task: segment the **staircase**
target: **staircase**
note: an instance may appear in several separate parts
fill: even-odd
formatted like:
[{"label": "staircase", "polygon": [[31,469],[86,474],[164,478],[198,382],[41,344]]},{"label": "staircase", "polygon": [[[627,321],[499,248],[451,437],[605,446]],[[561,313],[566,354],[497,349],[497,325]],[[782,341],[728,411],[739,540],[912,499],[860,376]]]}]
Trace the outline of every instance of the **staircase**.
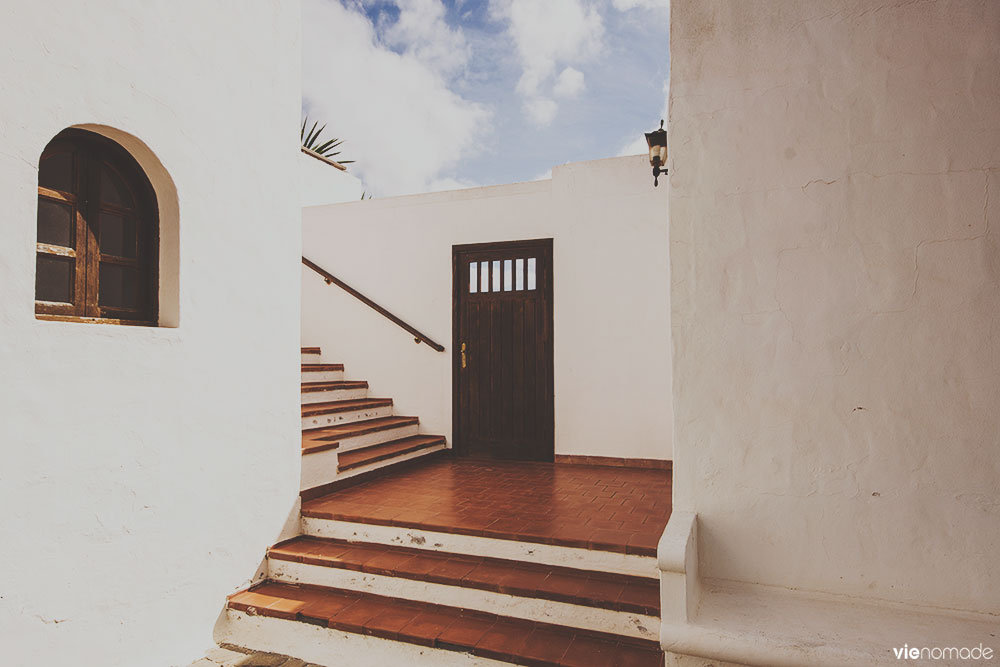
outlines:
[{"label": "staircase", "polygon": [[392,398],[369,398],[367,381],[344,381],[344,365],[323,363],[319,347],[302,347],[302,361],[302,466],[301,489],[303,499],[317,497],[343,484],[345,480],[447,449],[445,437],[419,434],[419,421],[417,417],[394,416]]},{"label": "staircase", "polygon": [[[404,466],[399,464],[444,450],[445,438],[418,434],[418,418],[393,416],[391,399],[369,398],[365,382],[344,381],[342,365],[321,364],[317,348],[303,348],[303,477],[301,535],[272,546],[267,552],[265,580],[231,596],[217,638],[224,644],[292,656],[319,665],[385,666],[438,665],[662,666],[664,656],[658,644],[660,595],[654,545],[666,521],[660,503],[669,503],[669,483],[646,490],[615,469],[516,462],[484,462],[435,457]],[[626,520],[610,521],[611,513],[626,515]]]}]

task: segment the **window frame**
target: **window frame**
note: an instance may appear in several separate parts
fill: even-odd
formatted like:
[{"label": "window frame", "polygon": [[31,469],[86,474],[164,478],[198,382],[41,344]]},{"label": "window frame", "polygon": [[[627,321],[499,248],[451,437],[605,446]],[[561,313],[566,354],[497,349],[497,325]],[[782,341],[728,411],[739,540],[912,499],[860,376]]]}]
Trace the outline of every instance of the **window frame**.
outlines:
[{"label": "window frame", "polygon": [[[159,220],[156,194],[144,170],[130,153],[115,141],[93,132],[77,129],[67,129],[60,133],[47,145],[39,159],[39,180],[43,161],[58,153],[71,154],[71,180],[74,192],[55,190],[38,184],[36,219],[36,280],[40,257],[71,257],[74,263],[70,283],[71,287],[70,302],[40,300],[36,281],[35,314],[37,319],[144,326],[158,326],[159,256]],[[100,273],[102,265],[123,267],[137,271],[136,308],[100,304]],[[53,245],[39,241],[37,225],[41,201],[52,201],[71,207],[72,246]],[[117,215],[135,226],[135,258],[121,257],[100,251],[101,214]],[[102,172],[109,169],[132,197],[134,208],[118,206],[101,197]]]}]

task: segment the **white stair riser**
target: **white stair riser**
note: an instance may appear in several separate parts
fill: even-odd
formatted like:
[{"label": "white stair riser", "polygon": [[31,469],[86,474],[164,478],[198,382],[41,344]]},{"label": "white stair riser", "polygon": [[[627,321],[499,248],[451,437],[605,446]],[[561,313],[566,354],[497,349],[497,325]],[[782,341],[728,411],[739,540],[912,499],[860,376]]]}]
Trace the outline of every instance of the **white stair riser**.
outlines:
[{"label": "white stair riser", "polygon": [[300,491],[323,485],[336,479],[338,473],[337,469],[338,463],[338,449],[329,449],[321,451],[303,455],[300,482]]},{"label": "white stair riser", "polygon": [[344,371],[303,371],[301,374],[301,381],[305,383],[312,382],[323,382],[344,381]]},{"label": "white stair riser", "polygon": [[312,488],[332,481],[338,477],[338,454],[343,452],[375,445],[418,434],[419,428],[417,423],[399,428],[388,429],[340,440],[338,448],[303,454],[300,490]]},{"label": "white stair riser", "polygon": [[269,579],[293,583],[305,583],[334,588],[366,592],[384,596],[474,610],[505,616],[643,639],[657,640],[660,621],[658,617],[535,598],[522,597],[471,588],[428,582],[274,559],[268,559]]},{"label": "white stair riser", "polygon": [[370,464],[359,466],[339,473],[336,478],[338,480],[350,478],[355,476],[391,465],[428,455],[442,450],[447,449],[447,444],[425,448],[403,454],[387,459],[374,462]]},{"label": "white stair riser", "polygon": [[302,429],[305,430],[365,420],[391,416],[393,408],[390,404],[389,406],[373,408],[306,417],[302,418]]},{"label": "white stair riser", "polygon": [[311,454],[303,455],[300,490],[307,490],[337,480],[349,478],[359,474],[429,454],[447,448],[444,445],[422,449],[388,459],[378,461],[342,472],[338,472],[338,453],[343,452],[343,449],[327,450]]},{"label": "white stair riser", "polygon": [[301,353],[301,363],[314,364],[318,363],[322,363],[320,354],[313,354]]},{"label": "white stair riser", "polygon": [[469,653],[433,648],[366,635],[346,632],[307,623],[251,614],[227,609],[225,618],[216,627],[216,641],[250,649],[286,655],[322,665],[341,664],[356,667],[379,667],[402,665],[417,667],[510,667],[509,663],[477,657]]},{"label": "white stair riser", "polygon": [[353,541],[360,541],[511,560],[637,576],[659,579],[656,557],[652,557],[517,541],[437,532],[424,530],[323,519],[302,516],[302,527],[304,534]]},{"label": "white stair riser", "polygon": [[340,445],[338,451],[342,452],[367,447],[419,434],[419,424],[413,424],[406,426],[379,431],[343,439],[339,440]]},{"label": "white stair riser", "polygon": [[367,398],[368,389],[362,386],[361,388],[341,389],[323,391],[305,392],[301,392],[301,404],[310,404],[335,401]]}]

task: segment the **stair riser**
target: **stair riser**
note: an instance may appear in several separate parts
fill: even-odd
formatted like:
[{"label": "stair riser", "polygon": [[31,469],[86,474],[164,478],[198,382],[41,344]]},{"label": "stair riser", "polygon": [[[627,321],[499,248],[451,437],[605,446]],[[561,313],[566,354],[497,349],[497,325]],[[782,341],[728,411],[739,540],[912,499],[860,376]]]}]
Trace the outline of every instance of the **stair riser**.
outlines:
[{"label": "stair riser", "polygon": [[390,404],[389,406],[329,414],[306,417],[302,418],[302,429],[305,430],[383,417],[393,416],[393,409]]},{"label": "stair riser", "polygon": [[338,469],[339,458],[338,453],[344,450],[339,449],[327,450],[303,456],[300,489],[302,491],[335,481],[349,478],[359,474],[412,459],[445,449],[444,445],[419,450],[341,472]]},{"label": "stair riser", "polygon": [[325,382],[344,381],[344,371],[309,371],[301,373],[301,382]]},{"label": "stair riser", "polygon": [[293,583],[308,583],[327,587],[366,592],[384,596],[486,612],[511,617],[649,640],[658,640],[659,618],[643,615],[535,598],[520,597],[471,588],[418,581],[396,577],[370,574],[344,569],[305,564],[276,559],[268,559],[269,579]]},{"label": "stair riser", "polygon": [[623,574],[659,579],[656,558],[643,556],[502,539],[445,533],[424,530],[323,519],[302,516],[303,533],[310,535],[352,541],[359,541],[519,561],[580,569]]},{"label": "stair riser", "polygon": [[300,491],[323,485],[337,479],[338,455],[338,449],[329,449],[303,456],[300,483]]},{"label": "stair riser", "polygon": [[320,354],[309,354],[301,353],[301,363],[314,364],[318,363],[322,363]]},{"label": "stair riser", "polygon": [[406,461],[407,461],[447,449],[447,444],[442,444],[435,446],[422,448],[415,451],[400,454],[394,457],[373,462],[369,464],[357,466],[340,472],[336,479],[344,479]]},{"label": "stair riser", "polygon": [[343,452],[375,445],[411,436],[417,435],[419,431],[419,424],[413,424],[397,428],[389,429],[343,439],[339,441],[340,445],[338,451]]},{"label": "stair riser", "polygon": [[367,388],[361,387],[362,388],[342,389],[301,393],[301,404],[311,404],[336,401],[341,400],[360,399],[367,398],[368,391]]},{"label": "stair riser", "polygon": [[348,633],[316,625],[270,617],[251,615],[241,611],[227,610],[225,619],[217,627],[216,641],[246,648],[292,656],[321,665],[341,664],[356,667],[384,667],[391,665],[422,667],[510,667],[508,663],[477,657],[467,653],[433,648],[360,634]]}]

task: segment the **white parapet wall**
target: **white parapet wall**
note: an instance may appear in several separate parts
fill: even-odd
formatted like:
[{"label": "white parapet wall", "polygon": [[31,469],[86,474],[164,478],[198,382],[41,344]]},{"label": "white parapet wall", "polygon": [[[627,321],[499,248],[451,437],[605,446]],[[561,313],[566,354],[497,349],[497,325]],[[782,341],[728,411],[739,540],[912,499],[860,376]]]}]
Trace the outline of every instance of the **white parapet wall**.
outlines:
[{"label": "white parapet wall", "polygon": [[[719,610],[718,600],[749,583],[802,596],[829,595],[848,604],[876,604],[859,615],[869,630],[839,624],[851,614],[818,615],[830,626],[812,638],[825,643],[779,659],[756,654],[758,664],[877,664],[902,643],[934,647],[950,637],[1000,647],[1000,634],[976,633],[1000,614],[1000,501],[1000,113],[1000,3],[986,0],[885,4],[832,0],[796,2],[672,0],[670,163],[675,511],[696,512],[700,573],[720,593],[702,592],[702,615]],[[775,620],[787,648],[805,616],[792,623]],[[775,603],[765,616],[797,615],[798,603]],[[899,620],[876,605],[904,604],[914,613]],[[860,632],[869,644],[849,661],[850,643]],[[962,637],[956,614],[971,614],[970,631]],[[760,620],[757,637],[770,626]]]},{"label": "white parapet wall", "polygon": [[[189,664],[213,644],[213,629],[228,595],[251,579],[296,506],[299,474],[299,182],[300,56],[298,3],[237,1],[125,3],[108,0],[72,3],[51,1],[6,4],[0,27],[0,196],[4,210],[0,233],[0,494],[3,573],[0,577],[0,642],[3,665],[100,665],[106,667],[162,667]],[[52,136],[73,125],[107,134],[132,152],[153,183],[160,208],[160,328],[40,321],[34,315],[36,212],[39,157]]]},{"label": "white parapet wall", "polygon": [[303,209],[303,254],[446,347],[445,354],[417,344],[405,331],[304,267],[302,344],[322,346],[325,360],[346,363],[346,377],[370,381],[369,396],[392,396],[396,414],[420,416],[422,432],[450,435],[452,426],[452,245],[552,237],[554,246],[555,454],[671,459],[670,346],[667,187],[654,188],[646,156],[634,156],[556,166],[551,179],[517,184],[364,201]]}]

